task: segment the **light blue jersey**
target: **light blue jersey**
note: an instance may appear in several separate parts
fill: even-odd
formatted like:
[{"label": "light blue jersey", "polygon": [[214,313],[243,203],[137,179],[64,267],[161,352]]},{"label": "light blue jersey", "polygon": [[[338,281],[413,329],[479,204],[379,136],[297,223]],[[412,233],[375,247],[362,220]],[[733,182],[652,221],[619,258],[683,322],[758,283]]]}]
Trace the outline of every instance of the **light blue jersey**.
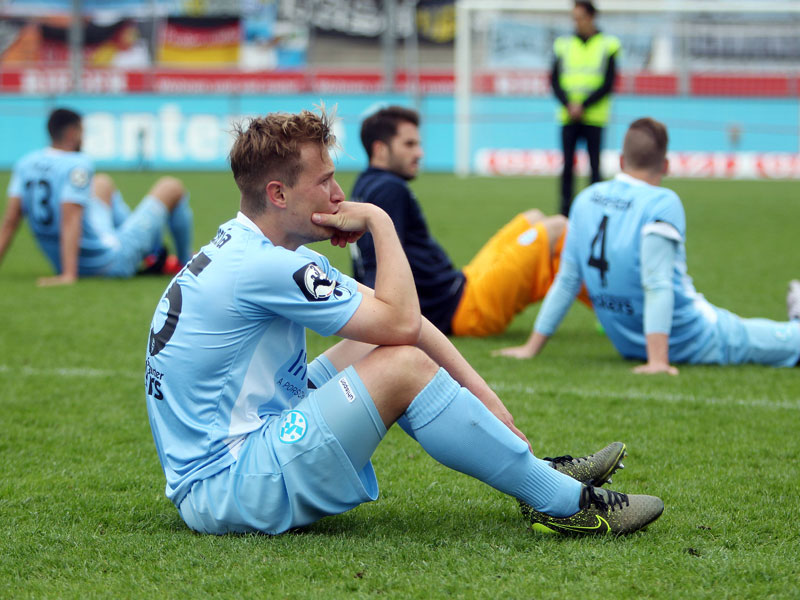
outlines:
[{"label": "light blue jersey", "polygon": [[670,237],[678,244],[673,275],[674,307],[669,343],[670,360],[677,362],[690,362],[704,347],[713,335],[710,325],[717,321],[714,309],[695,289],[687,273],[685,248],[686,218],[680,199],[673,191],[649,184],[621,173],[615,179],[590,186],[577,196],[570,212],[569,228],[562,259],[578,266],[598,318],[615,347],[626,358],[646,359],[646,343],[643,328],[644,296],[642,285],[640,251],[642,236],[651,231]]},{"label": "light blue jersey", "polygon": [[643,238],[652,234],[673,241],[676,247],[671,279],[674,304],[668,331],[670,363],[723,364],[757,363],[778,366],[794,366],[800,357],[800,327],[797,322],[777,322],[764,319],[745,319],[712,305],[696,291],[687,271],[685,246],[686,222],[683,207],[677,195],[670,190],[648,184],[623,173],[613,180],[592,185],[577,196],[570,211],[569,226],[561,261],[561,268],[537,318],[536,331],[551,336],[577,292],[581,281],[585,283],[596,314],[610,340],[624,358],[647,360],[641,251]]},{"label": "light blue jersey", "polygon": [[92,274],[109,262],[109,253],[119,245],[114,235],[114,225],[110,209],[99,200],[92,197],[91,184],[94,173],[94,167],[89,157],[81,152],[68,152],[51,148],[46,148],[28,154],[18,161],[14,168],[8,189],[8,196],[20,198],[23,212],[40,247],[51,263],[56,272],[61,272],[60,236],[61,222],[61,205],[65,203],[77,204],[83,207],[82,234],[79,246],[79,274]]},{"label": "light blue jersey", "polygon": [[212,477],[236,461],[251,433],[261,430],[267,421],[296,406],[308,393],[305,327],[327,336],[341,329],[356,311],[362,298],[355,281],[333,268],[325,257],[303,247],[293,251],[274,246],[249,219],[242,214],[221,226],[216,237],[205,246],[173,281],[159,303],[152,322],[146,362],[145,383],[150,424],[167,482],[166,495],[178,506],[195,482]]}]

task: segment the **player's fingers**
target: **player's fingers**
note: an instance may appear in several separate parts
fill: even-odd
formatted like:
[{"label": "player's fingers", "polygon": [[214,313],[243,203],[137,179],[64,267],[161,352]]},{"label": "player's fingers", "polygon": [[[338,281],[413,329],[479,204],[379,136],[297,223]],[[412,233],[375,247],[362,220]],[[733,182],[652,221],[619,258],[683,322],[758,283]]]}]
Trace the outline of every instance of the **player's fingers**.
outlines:
[{"label": "player's fingers", "polygon": [[350,232],[348,243],[354,243],[356,242],[364,235],[365,231],[356,231],[354,232]]},{"label": "player's fingers", "polygon": [[492,352],[492,356],[500,356],[513,358],[520,359],[525,359],[529,357],[522,348],[514,347],[505,348],[496,350]]},{"label": "player's fingers", "polygon": [[342,232],[362,231],[365,226],[363,221],[352,215],[348,215],[343,210],[335,214],[325,213],[313,213],[311,218],[314,224],[326,227],[331,227]]}]

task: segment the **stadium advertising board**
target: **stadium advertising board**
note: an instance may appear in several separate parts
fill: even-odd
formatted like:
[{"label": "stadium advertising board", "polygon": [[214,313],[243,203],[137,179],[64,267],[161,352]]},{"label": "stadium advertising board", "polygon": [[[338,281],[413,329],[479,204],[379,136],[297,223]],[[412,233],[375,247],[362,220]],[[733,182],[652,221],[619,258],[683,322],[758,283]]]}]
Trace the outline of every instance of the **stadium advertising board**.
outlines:
[{"label": "stadium advertising board", "polygon": [[[336,105],[339,118],[336,132],[343,148],[336,154],[339,170],[359,170],[367,163],[359,138],[360,120],[378,105],[393,103],[414,106],[412,97],[401,94],[328,92],[313,94],[166,94],[59,96],[44,95],[0,96],[0,127],[13,142],[0,145],[0,168],[10,168],[21,154],[47,144],[44,117],[54,106],[67,105],[85,114],[85,149],[102,169],[226,169],[232,123],[244,117],[275,111],[297,111],[323,102],[329,107]],[[648,97],[618,95],[612,121],[607,130],[606,174],[615,172],[618,150],[627,124],[639,116],[652,115],[664,121],[670,129],[673,175],[688,177],[769,178],[800,178],[800,158],[798,154],[798,103],[796,99]],[[551,98],[477,96],[472,139],[472,161],[475,172],[490,174],[556,174],[560,168],[558,132],[553,116],[555,105]],[[454,166],[454,101],[450,95],[425,95],[418,101],[423,120],[424,169],[451,172]]]}]

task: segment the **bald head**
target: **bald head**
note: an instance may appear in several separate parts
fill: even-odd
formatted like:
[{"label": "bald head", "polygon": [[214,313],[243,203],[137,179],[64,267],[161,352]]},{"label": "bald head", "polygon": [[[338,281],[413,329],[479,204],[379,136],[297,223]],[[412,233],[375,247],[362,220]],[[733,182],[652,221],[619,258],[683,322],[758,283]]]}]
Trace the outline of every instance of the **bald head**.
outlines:
[{"label": "bald head", "polygon": [[648,171],[652,173],[661,173],[664,168],[666,157],[668,141],[668,136],[666,128],[662,123],[650,118],[641,118],[631,124],[625,136],[623,144],[623,157],[626,170]]}]

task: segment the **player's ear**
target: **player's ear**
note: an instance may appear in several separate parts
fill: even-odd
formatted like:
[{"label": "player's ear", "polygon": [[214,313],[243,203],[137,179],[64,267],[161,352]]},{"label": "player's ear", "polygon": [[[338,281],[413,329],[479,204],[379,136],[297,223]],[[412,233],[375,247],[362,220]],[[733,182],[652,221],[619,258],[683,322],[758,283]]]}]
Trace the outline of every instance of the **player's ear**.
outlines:
[{"label": "player's ear", "polygon": [[266,195],[269,203],[279,208],[285,208],[287,203],[285,195],[284,185],[280,181],[272,180],[266,184]]},{"label": "player's ear", "polygon": [[619,158],[620,170],[623,171],[624,171],[625,167],[624,157],[622,153],[621,153]]}]

